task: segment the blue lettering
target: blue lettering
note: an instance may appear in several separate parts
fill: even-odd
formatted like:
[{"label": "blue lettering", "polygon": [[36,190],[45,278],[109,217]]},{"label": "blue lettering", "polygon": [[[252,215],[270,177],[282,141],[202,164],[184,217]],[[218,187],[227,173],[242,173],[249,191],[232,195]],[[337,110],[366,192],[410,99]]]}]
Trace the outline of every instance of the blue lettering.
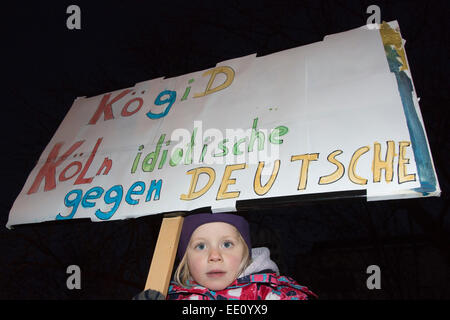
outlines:
[{"label": "blue lettering", "polygon": [[[118,208],[122,199],[123,193],[123,187],[120,185],[116,185],[112,187],[105,193],[104,200],[105,203],[108,204],[114,203],[114,204],[110,211],[104,212],[99,209],[95,212],[95,214],[98,218],[102,220],[106,220],[110,219],[113,214],[114,216],[114,214]],[[115,193],[115,195],[111,196],[112,193]]]},{"label": "blue lettering", "polygon": [[[126,195],[125,199],[127,203],[131,205],[135,205],[139,203],[139,200],[133,199],[132,200],[131,195],[140,195],[144,193],[145,187],[145,183],[141,181],[137,181],[131,186]],[[136,191],[134,189],[138,188],[136,187],[140,187],[140,190]]]},{"label": "blue lettering", "polygon": [[[60,213],[58,213],[55,219],[58,220],[65,220],[72,219],[78,210],[80,202],[83,208],[92,208],[96,206],[96,202],[91,200],[99,199],[104,195],[103,200],[105,204],[113,204],[109,211],[103,211],[98,208],[95,212],[96,217],[102,220],[109,220],[116,212],[120,206],[123,198],[124,192],[122,185],[114,185],[104,193],[104,189],[99,186],[95,186],[85,192],[84,197],[82,189],[75,189],[68,192],[64,199],[64,203],[67,208],[71,208],[71,211],[69,215],[64,216]],[[147,185],[142,181],[138,181],[133,183],[127,191],[125,197],[126,203],[130,205],[137,205],[140,200],[132,197],[135,196],[143,195]],[[158,180],[152,180],[145,199],[145,202],[151,201],[152,196],[154,195],[153,200],[159,200],[162,184],[162,179]]]},{"label": "blue lettering", "polygon": [[[75,214],[78,208],[82,195],[82,190],[80,189],[76,189],[67,193],[66,197],[65,195],[64,202],[65,206],[69,208],[72,207],[72,209],[71,213],[67,216],[62,216],[59,212],[55,219],[57,220],[61,220],[72,219],[72,218]],[[72,194],[76,194],[75,198],[71,200],[69,200],[69,198]]]},{"label": "blue lettering", "polygon": [[[163,90],[156,98],[154,104],[158,106],[168,103],[168,105],[164,111],[164,112],[157,114],[152,113],[151,111],[145,114],[151,119],[158,119],[163,117],[167,115],[176,99],[176,91],[167,90]],[[169,97],[164,99],[160,99],[167,94]]]},{"label": "blue lettering", "polygon": [[[95,206],[95,202],[90,202],[86,200],[89,200],[96,199],[100,198],[104,191],[104,189],[98,186],[90,189],[86,192],[83,198],[81,203],[84,208],[90,207],[94,207]],[[95,195],[90,195],[93,194]]]},{"label": "blue lettering", "polygon": [[155,192],[154,200],[159,200],[160,196],[160,192],[162,184],[162,179],[161,179],[157,181],[159,182],[154,182],[157,180],[152,180],[151,185],[148,191],[146,199],[146,202],[150,201],[154,190]]}]

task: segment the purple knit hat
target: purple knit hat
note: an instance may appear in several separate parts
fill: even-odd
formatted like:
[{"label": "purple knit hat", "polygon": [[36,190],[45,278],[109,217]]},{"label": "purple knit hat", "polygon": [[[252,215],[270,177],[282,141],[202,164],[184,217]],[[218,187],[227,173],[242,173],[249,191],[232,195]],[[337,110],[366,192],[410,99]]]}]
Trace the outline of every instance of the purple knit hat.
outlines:
[{"label": "purple knit hat", "polygon": [[251,246],[249,225],[247,221],[242,217],[238,215],[234,214],[220,213],[203,213],[199,214],[195,214],[187,216],[184,219],[181,233],[177,253],[177,257],[180,261],[184,255],[191,237],[192,233],[200,226],[207,223],[218,222],[222,222],[227,223],[233,226],[238,230],[245,241],[249,249],[249,252],[251,252]]}]

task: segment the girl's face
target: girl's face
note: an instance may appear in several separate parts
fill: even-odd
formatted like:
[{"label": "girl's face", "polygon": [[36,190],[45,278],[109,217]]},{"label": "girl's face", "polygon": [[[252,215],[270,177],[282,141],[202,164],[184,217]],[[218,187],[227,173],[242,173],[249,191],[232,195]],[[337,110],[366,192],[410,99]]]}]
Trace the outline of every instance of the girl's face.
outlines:
[{"label": "girl's face", "polygon": [[244,253],[244,245],[240,239],[237,229],[228,223],[218,222],[214,222],[201,225],[193,233],[186,251],[187,257],[187,261],[190,273],[194,280],[201,285],[211,290],[218,291],[224,289],[237,278],[241,262],[242,262]]}]

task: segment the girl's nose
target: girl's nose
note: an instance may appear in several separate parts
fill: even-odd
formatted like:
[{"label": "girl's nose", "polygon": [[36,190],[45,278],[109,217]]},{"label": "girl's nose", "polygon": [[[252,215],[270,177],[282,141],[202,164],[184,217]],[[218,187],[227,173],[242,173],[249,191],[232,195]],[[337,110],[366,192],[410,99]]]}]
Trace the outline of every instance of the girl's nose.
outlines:
[{"label": "girl's nose", "polygon": [[209,261],[212,262],[218,262],[222,261],[222,258],[220,252],[216,249],[212,249],[210,252],[209,257]]}]

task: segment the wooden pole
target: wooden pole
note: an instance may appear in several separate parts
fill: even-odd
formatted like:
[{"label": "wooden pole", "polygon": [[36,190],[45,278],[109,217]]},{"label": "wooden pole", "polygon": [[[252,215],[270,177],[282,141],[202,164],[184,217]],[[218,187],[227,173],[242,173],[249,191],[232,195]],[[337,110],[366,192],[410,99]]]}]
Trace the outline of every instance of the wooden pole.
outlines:
[{"label": "wooden pole", "polygon": [[170,216],[168,217],[164,217],[161,226],[150,267],[149,272],[144,290],[150,289],[158,291],[166,297],[168,289],[175,259],[183,222],[183,216]]}]

